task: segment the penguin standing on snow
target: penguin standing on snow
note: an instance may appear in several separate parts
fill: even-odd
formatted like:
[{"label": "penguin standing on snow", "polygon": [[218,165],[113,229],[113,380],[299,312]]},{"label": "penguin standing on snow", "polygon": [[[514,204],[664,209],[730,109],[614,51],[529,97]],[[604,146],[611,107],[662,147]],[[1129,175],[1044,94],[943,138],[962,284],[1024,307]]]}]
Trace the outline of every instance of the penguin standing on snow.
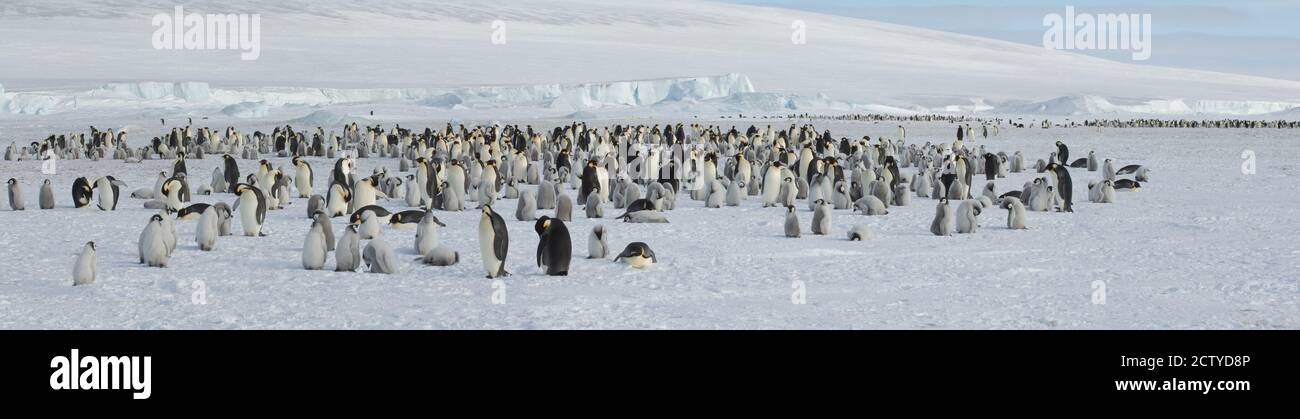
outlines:
[{"label": "penguin standing on snow", "polygon": [[325,263],[327,251],[325,244],[323,229],[319,223],[313,222],[305,239],[302,252],[302,264],[305,269],[310,270],[319,270],[323,269]]},{"label": "penguin standing on snow", "polygon": [[11,178],[7,181],[8,185],[8,189],[9,201],[11,209],[15,211],[25,210],[25,200],[21,186],[15,178]]},{"label": "penguin standing on snow", "polygon": [[167,234],[166,229],[163,225],[163,217],[159,214],[155,214],[151,218],[145,229],[142,233],[139,244],[140,256],[141,262],[151,267],[166,267],[169,261],[170,252],[167,245],[165,235]]},{"label": "penguin standing on snow", "polygon": [[210,251],[214,249],[216,240],[219,235],[219,228],[220,216],[216,207],[209,206],[204,209],[199,217],[199,221],[196,227],[195,239],[200,250],[206,251]]},{"label": "penguin standing on snow", "polygon": [[930,228],[931,233],[937,236],[949,236],[952,234],[953,210],[949,207],[947,198],[941,198],[936,208],[936,214],[934,219]]},{"label": "penguin standing on snow", "polygon": [[787,208],[784,225],[784,232],[786,237],[793,238],[801,237],[801,228],[795,207],[791,206]]},{"label": "penguin standing on snow", "polygon": [[571,259],[572,249],[571,239],[568,229],[562,221],[543,215],[535,224],[535,230],[539,236],[539,241],[536,256],[538,266],[551,276],[567,276]]},{"label": "penguin standing on snow", "polygon": [[1069,148],[1061,141],[1056,141],[1057,151],[1056,156],[1058,162],[1063,165],[1065,164],[1069,164]]},{"label": "penguin standing on snow", "polygon": [[977,217],[981,211],[981,207],[976,200],[964,200],[959,205],[956,214],[956,231],[960,234],[972,234],[976,232],[978,225]]},{"label": "penguin standing on snow", "polygon": [[1026,229],[1025,214],[1025,208],[1020,199],[1013,197],[1005,197],[1001,207],[1008,210],[1007,229]]},{"label": "penguin standing on snow", "polygon": [[97,272],[96,261],[96,249],[94,241],[90,241],[85,244],[74,266],[73,274],[74,286],[91,284],[95,281]]},{"label": "penguin standing on snow", "polygon": [[98,205],[101,210],[106,211],[111,211],[116,209],[119,193],[119,188],[117,184],[113,182],[114,179],[110,176],[106,176],[98,179],[95,184],[95,189],[99,189],[99,200]]},{"label": "penguin standing on snow", "polygon": [[238,201],[241,223],[245,236],[265,236],[262,232],[262,226],[265,220],[266,213],[267,209],[266,204],[266,198],[262,191],[256,187],[245,183],[236,184],[235,193],[239,196]]},{"label": "penguin standing on snow", "polygon": [[298,192],[298,197],[303,198],[308,198],[312,196],[313,174],[311,166],[304,160],[300,157],[293,157],[292,164],[296,167],[296,171],[294,179],[296,188]]},{"label": "penguin standing on snow", "polygon": [[431,250],[439,246],[439,227],[445,227],[445,225],[432,214],[432,210],[426,210],[425,215],[421,218],[417,227],[415,242],[415,249],[418,255],[425,255]]},{"label": "penguin standing on snow", "polygon": [[223,157],[223,166],[224,183],[229,187],[228,192],[237,194],[236,189],[240,181],[240,172],[236,161],[230,154],[225,154]]},{"label": "penguin standing on snow", "polygon": [[348,225],[345,229],[343,235],[338,242],[336,252],[336,271],[343,272],[355,272],[361,263],[360,244],[360,239],[355,225]]},{"label": "penguin standing on snow", "polygon": [[41,209],[53,209],[55,206],[55,199],[50,179],[47,179],[43,181],[39,196],[39,204]]},{"label": "penguin standing on snow", "polygon": [[1062,200],[1062,206],[1061,211],[1066,212],[1073,212],[1072,207],[1072,180],[1067,168],[1060,164],[1056,163],[1052,163],[1047,166],[1047,170],[1053,173],[1056,177],[1055,185],[1057,185],[1056,189]]},{"label": "penguin standing on snow", "polygon": [[489,279],[510,275],[505,268],[505,262],[508,252],[509,241],[507,228],[503,218],[488,205],[484,204],[478,230],[478,237],[480,244],[480,250],[483,267]]},{"label": "penguin standing on snow", "polygon": [[588,248],[589,254],[588,258],[593,259],[603,259],[608,253],[608,246],[606,228],[602,225],[596,225],[593,228],[588,240]]}]

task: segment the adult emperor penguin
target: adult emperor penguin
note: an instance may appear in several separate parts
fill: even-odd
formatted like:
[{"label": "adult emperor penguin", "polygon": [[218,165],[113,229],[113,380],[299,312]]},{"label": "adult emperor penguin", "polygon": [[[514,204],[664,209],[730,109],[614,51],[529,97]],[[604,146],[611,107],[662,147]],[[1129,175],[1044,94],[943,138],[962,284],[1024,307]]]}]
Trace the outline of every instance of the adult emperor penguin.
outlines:
[{"label": "adult emperor penguin", "polygon": [[312,168],[305,160],[300,157],[294,157],[291,162],[296,168],[294,179],[299,198],[308,198],[312,196],[312,189],[314,178]]},{"label": "adult emperor penguin", "polygon": [[588,248],[589,254],[588,258],[593,259],[603,259],[608,253],[608,245],[606,229],[603,225],[599,225],[594,226],[588,240]]},{"label": "adult emperor penguin", "polygon": [[162,195],[156,199],[162,199],[166,202],[168,210],[174,212],[179,211],[185,207],[183,202],[182,195],[183,183],[180,178],[173,177],[164,182],[161,189]]},{"label": "adult emperor penguin", "polygon": [[947,198],[941,198],[936,208],[936,214],[932,222],[930,229],[931,233],[937,236],[949,236],[952,234],[953,212],[949,205]]},{"label": "adult emperor penguin", "polygon": [[785,218],[784,229],[785,236],[791,238],[796,238],[801,237],[801,226],[797,214],[796,207],[790,206],[787,209]]},{"label": "adult emperor penguin", "polygon": [[1056,154],[1058,164],[1064,165],[1069,164],[1069,148],[1061,141],[1056,141],[1057,152]]},{"label": "adult emperor penguin", "polygon": [[368,242],[362,253],[362,259],[369,268],[369,273],[392,274],[396,273],[397,269],[396,259],[392,248],[383,241],[376,239]]},{"label": "adult emperor penguin", "polygon": [[11,209],[15,211],[25,210],[25,198],[20,184],[15,178],[11,178],[7,181],[8,185],[8,196]]},{"label": "adult emperor penguin", "polygon": [[355,272],[361,263],[360,244],[360,239],[355,225],[348,225],[345,229],[343,235],[338,242],[336,252],[336,271],[345,272]]},{"label": "adult emperor penguin", "polygon": [[569,269],[572,251],[571,237],[567,228],[562,221],[543,215],[535,224],[535,230],[539,236],[539,241],[536,256],[538,266],[544,270],[547,276],[567,276]]},{"label": "adult emperor penguin", "polygon": [[202,251],[210,251],[214,249],[216,240],[220,233],[219,229],[220,217],[218,209],[213,206],[209,205],[201,213],[195,232],[195,239],[198,246]]},{"label": "adult emperor penguin", "polygon": [[266,204],[266,198],[262,191],[256,187],[245,183],[236,184],[235,193],[239,196],[238,201],[238,209],[240,213],[240,219],[243,231],[245,236],[265,236],[262,232],[262,224],[264,223],[267,209]]},{"label": "adult emperor penguin", "polygon": [[1067,212],[1073,212],[1072,207],[1072,193],[1073,189],[1071,176],[1067,168],[1060,164],[1056,163],[1052,163],[1047,166],[1048,171],[1053,172],[1056,177],[1056,189],[1062,200],[1062,211]]},{"label": "adult emperor penguin", "polygon": [[778,194],[782,186],[782,172],[781,163],[777,161],[773,161],[768,166],[765,172],[762,185],[763,203],[763,207],[771,207],[778,205]]},{"label": "adult emperor penguin", "polygon": [[304,241],[301,260],[303,267],[308,270],[323,270],[326,259],[327,250],[324,239],[323,227],[318,223],[313,222],[307,235]]},{"label": "adult emperor penguin", "polygon": [[50,179],[45,179],[40,190],[39,199],[39,205],[41,209],[53,209],[55,206],[55,198]]},{"label": "adult emperor penguin", "polygon": [[361,208],[375,204],[377,200],[377,189],[379,180],[376,174],[356,181],[351,190],[351,199],[349,203],[349,211],[354,211],[359,208]]},{"label": "adult emperor penguin", "polygon": [[237,194],[235,189],[240,182],[240,172],[236,160],[229,154],[224,154],[222,158],[224,167],[222,172],[224,177],[225,184],[229,188],[228,192]]},{"label": "adult emperor penguin", "polygon": [[197,203],[185,207],[175,213],[178,220],[191,220],[199,218],[203,212],[212,206],[206,203]]},{"label": "adult emperor penguin", "polygon": [[111,176],[105,176],[99,178],[95,183],[95,189],[99,189],[99,196],[98,205],[101,210],[108,211],[115,210],[118,201],[119,191],[118,185],[114,183]]},{"label": "adult emperor penguin", "polygon": [[432,214],[432,210],[426,210],[425,215],[421,218],[417,227],[415,242],[415,249],[417,254],[424,255],[431,250],[439,246],[439,228],[446,226]]},{"label": "adult emperor penguin", "polygon": [[978,221],[977,217],[981,211],[981,206],[976,200],[968,199],[960,202],[956,214],[956,232],[960,234],[971,234],[975,233],[978,227]]},{"label": "adult emperor penguin", "polygon": [[1026,229],[1026,221],[1025,208],[1020,199],[1013,197],[1004,197],[1001,207],[1008,210],[1007,229]]},{"label": "adult emperor penguin", "polygon": [[74,266],[73,273],[73,286],[91,284],[95,281],[97,272],[96,249],[94,241],[90,241],[85,244]]},{"label": "adult emperor penguin", "polygon": [[634,242],[627,245],[625,248],[614,260],[625,263],[635,268],[644,268],[654,263],[657,263],[657,257],[647,244],[640,242]]},{"label": "adult emperor penguin", "polygon": [[331,184],[326,198],[325,211],[330,218],[347,214],[350,201],[351,201],[351,189],[347,186],[341,183],[336,182]]},{"label": "adult emperor penguin", "polygon": [[510,275],[505,268],[505,262],[508,252],[509,241],[507,228],[504,219],[492,209],[490,205],[484,205],[478,229],[478,237],[480,244],[480,250],[483,267],[489,279]]}]

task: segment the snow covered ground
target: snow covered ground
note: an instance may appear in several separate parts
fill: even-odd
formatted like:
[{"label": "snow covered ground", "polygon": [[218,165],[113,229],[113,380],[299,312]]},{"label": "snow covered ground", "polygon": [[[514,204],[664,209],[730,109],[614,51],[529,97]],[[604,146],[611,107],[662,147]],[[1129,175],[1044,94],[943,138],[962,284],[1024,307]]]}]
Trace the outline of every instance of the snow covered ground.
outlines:
[{"label": "snow covered ground", "polygon": [[[304,200],[296,199],[287,209],[268,213],[269,237],[221,237],[214,252],[200,252],[193,241],[194,221],[179,222],[180,245],[168,269],[148,268],[136,263],[136,239],[151,212],[127,197],[116,212],[70,208],[67,189],[75,176],[113,174],[133,187],[148,185],[171,162],[61,161],[54,181],[60,208],[40,211],[34,205],[41,175],[38,162],[0,162],[0,175],[23,180],[29,210],[1,212],[0,328],[989,328],[1300,328],[1296,271],[1300,266],[1300,238],[1294,235],[1298,213],[1292,194],[1297,177],[1296,133],[1286,130],[1079,129],[1003,129],[1000,136],[974,142],[992,150],[1023,151],[1031,161],[1051,153],[1054,141],[1063,139],[1077,156],[1095,149],[1100,157],[1151,166],[1153,180],[1139,192],[1121,192],[1115,204],[1087,204],[1085,185],[1100,174],[1074,168],[1076,213],[1029,213],[1029,231],[1005,230],[1005,210],[984,213],[977,234],[936,237],[927,232],[936,201],[920,198],[879,218],[835,210],[831,236],[808,235],[811,212],[799,202],[805,237],[791,240],[782,235],[783,209],[763,208],[753,197],[738,208],[709,209],[683,195],[668,224],[625,224],[611,218],[622,211],[607,207],[605,220],[589,220],[577,210],[570,226],[576,254],[568,277],[542,276],[532,260],[537,238],[531,223],[513,220],[515,200],[498,201],[511,236],[504,304],[493,304],[493,281],[483,278],[476,239],[477,211],[440,213],[442,242],[461,252],[462,262],[454,267],[430,267],[414,262],[413,231],[385,229],[381,238],[395,247],[403,263],[397,275],[302,270],[299,252],[308,226]],[[587,236],[595,224],[607,225],[615,251],[632,241],[646,241],[657,253],[662,263],[641,271],[607,260],[584,260]],[[77,253],[87,239],[99,243],[99,279],[93,286],[71,287],[70,273]],[[838,135],[895,135],[895,124],[819,122]],[[946,123],[909,123],[909,141],[948,140],[952,126]],[[187,162],[196,184],[207,182],[218,158]],[[878,239],[849,243],[843,235],[854,224],[870,224]],[[381,166],[397,171],[395,159],[359,159],[360,174]],[[1246,148],[1257,153],[1257,174],[1241,174],[1241,154]],[[1024,173],[997,180],[998,192],[1020,187],[1032,174]],[[1092,304],[1095,280],[1106,281],[1106,304]],[[191,302],[196,279],[206,285],[206,305]],[[792,304],[795,280],[805,285],[806,305]],[[196,196],[197,202],[232,201],[233,195]],[[308,159],[320,174],[328,161]],[[399,210],[405,204],[393,199],[381,204]],[[240,161],[241,171],[253,170],[253,161]],[[751,121],[716,121],[746,127]]]}]

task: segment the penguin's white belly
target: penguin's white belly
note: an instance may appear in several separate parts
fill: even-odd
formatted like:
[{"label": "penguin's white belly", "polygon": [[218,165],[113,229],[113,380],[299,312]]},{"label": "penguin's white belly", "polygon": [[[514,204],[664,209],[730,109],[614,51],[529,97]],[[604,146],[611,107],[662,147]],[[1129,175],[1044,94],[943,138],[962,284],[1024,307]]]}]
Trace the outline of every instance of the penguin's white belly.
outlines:
[{"label": "penguin's white belly", "polygon": [[637,255],[639,256],[627,257],[622,259],[630,266],[634,268],[644,268],[648,266],[653,263],[652,259]]},{"label": "penguin's white belly", "polygon": [[496,259],[493,243],[494,242],[495,232],[489,220],[479,223],[479,238],[482,263],[486,273],[489,275],[495,275],[499,270],[502,261]]},{"label": "penguin's white belly", "polygon": [[257,236],[260,232],[260,225],[257,221],[258,204],[255,198],[246,198],[241,198],[239,210],[241,223],[246,236]]}]

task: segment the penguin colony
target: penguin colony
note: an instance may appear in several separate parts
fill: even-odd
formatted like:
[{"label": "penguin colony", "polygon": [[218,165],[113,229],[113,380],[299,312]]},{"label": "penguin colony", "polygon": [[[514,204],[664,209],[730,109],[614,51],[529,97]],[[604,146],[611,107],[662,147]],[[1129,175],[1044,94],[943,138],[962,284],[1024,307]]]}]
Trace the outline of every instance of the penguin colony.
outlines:
[{"label": "penguin colony", "polygon": [[[332,252],[335,271],[393,274],[399,269],[392,244],[408,240],[393,236],[412,229],[417,260],[433,267],[459,264],[462,251],[441,245],[438,212],[477,209],[481,214],[477,230],[478,254],[486,278],[506,277],[518,262],[508,260],[511,224],[518,235],[526,222],[539,237],[535,264],[545,275],[569,275],[574,244],[568,227],[575,203],[591,219],[605,218],[606,207],[622,213],[613,219],[628,223],[665,223],[682,196],[699,206],[724,211],[748,199],[760,200],[763,207],[780,207],[785,237],[804,238],[799,200],[811,213],[808,233],[864,241],[878,237],[867,224],[855,224],[848,232],[832,232],[833,216],[889,216],[892,207],[910,206],[913,196],[938,202],[930,231],[935,236],[977,233],[981,214],[996,208],[1007,210],[1006,229],[1026,230],[1026,211],[1074,212],[1073,176],[1088,176],[1088,202],[1113,204],[1117,191],[1137,191],[1152,173],[1143,165],[1116,167],[1111,159],[1099,160],[1094,150],[1071,162],[1069,146],[1057,140],[1055,150],[1031,168],[1021,151],[987,150],[976,138],[997,135],[997,126],[956,123],[956,141],[908,142],[905,128],[899,125],[896,138],[838,138],[809,124],[739,130],[696,124],[589,127],[580,121],[545,132],[511,125],[412,129],[344,125],[341,134],[320,128],[296,132],[290,125],[248,135],[235,129],[177,128],[140,148],[128,148],[124,132],[100,131],[53,136],[20,149],[11,144],[5,158],[32,159],[50,149],[66,158],[113,159],[131,162],[152,159],[172,159],[172,171],[159,173],[154,185],[123,194],[126,184],[109,175],[77,178],[71,183],[71,207],[115,211],[129,204],[157,210],[148,217],[138,240],[138,263],[153,267],[168,267],[177,247],[176,221],[197,223],[193,240],[201,251],[216,251],[223,236],[265,237],[278,226],[266,226],[266,213],[303,201],[310,223],[301,254],[301,267],[310,270],[328,270]],[[587,258],[612,260],[642,269],[659,261],[649,244],[635,240],[618,253],[609,247],[611,227],[599,223],[589,232]],[[74,267],[74,284],[93,284],[96,274],[96,244],[87,242]],[[192,189],[186,159],[203,159],[206,154],[222,160],[207,183]],[[1035,169],[1040,175],[1019,189],[999,194],[992,180]],[[367,177],[354,169],[358,158],[394,158],[400,176],[381,166]],[[10,209],[26,210],[21,180],[8,179]],[[55,208],[57,202],[49,179],[40,182],[39,209]],[[518,200],[513,215],[500,214],[493,206],[500,199]],[[230,196],[229,202],[191,203],[193,194]],[[304,156],[333,160],[332,167],[314,169]],[[331,219],[346,216],[347,223],[337,241]],[[240,173],[237,159],[258,161],[252,173]],[[288,159],[289,168],[272,164],[270,158]],[[984,175],[985,186],[976,184],[976,175]]]}]

